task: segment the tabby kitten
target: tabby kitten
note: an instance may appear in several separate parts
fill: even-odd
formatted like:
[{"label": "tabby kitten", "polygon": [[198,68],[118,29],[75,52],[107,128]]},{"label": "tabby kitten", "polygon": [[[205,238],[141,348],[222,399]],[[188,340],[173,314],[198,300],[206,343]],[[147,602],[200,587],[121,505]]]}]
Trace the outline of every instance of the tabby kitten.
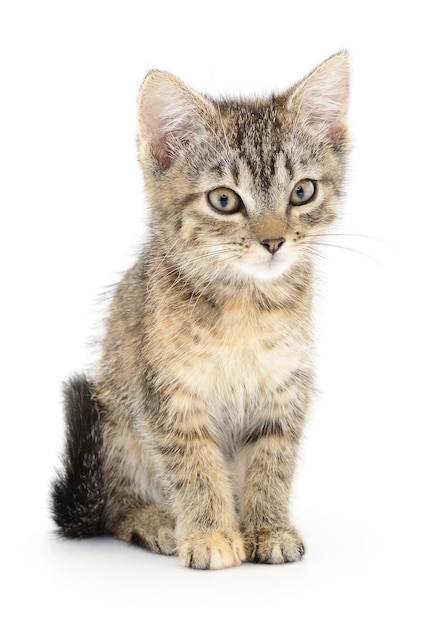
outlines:
[{"label": "tabby kitten", "polygon": [[178,557],[186,567],[218,569],[237,565],[246,560],[267,563],[298,561],[304,553],[303,542],[289,520],[289,499],[297,452],[312,387],[312,351],[311,318],[314,245],[337,215],[349,146],[346,119],[349,84],[349,58],[344,51],[332,57],[284,94],[256,100],[216,100],[199,95],[171,74],[155,70],[147,75],[139,96],[139,151],[146,189],[152,211],[150,235],[137,262],[118,285],[110,311],[100,366],[94,380],[76,377],[65,388],[67,432],[64,465],[52,487],[53,517],[66,537],[81,537],[106,533],[153,551]]}]

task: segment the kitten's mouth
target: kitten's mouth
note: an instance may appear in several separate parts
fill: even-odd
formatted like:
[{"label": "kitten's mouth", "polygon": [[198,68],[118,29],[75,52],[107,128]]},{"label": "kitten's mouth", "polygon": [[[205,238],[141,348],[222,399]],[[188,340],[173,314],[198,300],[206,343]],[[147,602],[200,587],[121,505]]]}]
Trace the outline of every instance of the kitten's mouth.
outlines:
[{"label": "kitten's mouth", "polygon": [[267,254],[267,257],[257,258],[244,263],[241,266],[242,271],[251,277],[260,280],[272,280],[281,277],[293,264],[293,262],[288,255],[284,255],[277,253],[272,255]]}]

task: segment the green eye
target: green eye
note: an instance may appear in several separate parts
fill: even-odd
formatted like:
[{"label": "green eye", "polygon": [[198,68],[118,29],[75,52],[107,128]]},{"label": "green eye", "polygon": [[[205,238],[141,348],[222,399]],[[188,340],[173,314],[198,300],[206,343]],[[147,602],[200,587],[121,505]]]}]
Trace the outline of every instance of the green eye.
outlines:
[{"label": "green eye", "polygon": [[240,211],[243,205],[242,201],[239,195],[232,190],[227,188],[222,187],[211,191],[208,194],[208,200],[213,209],[214,209],[218,212],[226,214],[231,214]]},{"label": "green eye", "polygon": [[295,206],[300,206],[312,201],[315,197],[317,189],[315,181],[308,179],[303,179],[296,184],[293,189],[290,196],[290,203]]}]

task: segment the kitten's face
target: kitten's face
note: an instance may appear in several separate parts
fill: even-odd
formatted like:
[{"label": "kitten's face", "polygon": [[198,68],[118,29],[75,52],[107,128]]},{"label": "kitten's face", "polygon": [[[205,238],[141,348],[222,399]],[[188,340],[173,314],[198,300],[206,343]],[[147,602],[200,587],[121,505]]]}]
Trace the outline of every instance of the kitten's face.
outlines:
[{"label": "kitten's face", "polygon": [[[141,128],[148,131],[141,138],[141,160],[154,212],[154,242],[161,243],[169,258],[185,276],[206,281],[280,281],[308,262],[314,240],[330,226],[337,212],[348,144],[343,117],[344,104],[337,96],[346,93],[344,74],[336,67],[328,73],[322,65],[313,75],[321,74],[310,93],[310,77],[279,98],[250,102],[213,102],[195,94],[169,75],[162,74],[162,88],[142,94]],[[320,79],[334,90],[336,98],[318,93]],[[324,96],[326,111],[319,104],[314,114],[310,97],[318,100]]]},{"label": "kitten's face", "polygon": [[[185,178],[192,188],[191,195],[184,187],[186,183],[180,175],[180,185],[172,184],[177,201],[171,219],[180,225],[178,243],[188,258],[190,245],[194,254],[202,260],[207,269],[217,270],[223,276],[241,279],[246,276],[257,280],[275,280],[306,261],[310,243],[316,235],[324,232],[337,213],[338,195],[331,173],[341,174],[327,150],[323,153],[318,146],[310,145],[310,137],[298,137],[288,129],[278,129],[269,105],[263,105],[261,132],[253,125],[248,129],[246,109],[236,112],[237,120],[228,109],[221,111],[224,119],[225,136],[221,139],[215,137],[210,147],[206,145],[203,159],[183,161],[181,168],[185,168]],[[239,137],[239,128],[244,130],[241,143]],[[263,146],[254,144],[258,139]]]}]

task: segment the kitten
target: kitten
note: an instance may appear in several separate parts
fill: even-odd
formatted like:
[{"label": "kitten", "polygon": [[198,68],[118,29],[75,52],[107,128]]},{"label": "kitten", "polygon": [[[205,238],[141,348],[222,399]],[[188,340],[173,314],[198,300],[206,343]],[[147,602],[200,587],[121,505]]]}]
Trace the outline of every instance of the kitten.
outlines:
[{"label": "kitten", "polygon": [[152,213],[151,234],[137,262],[118,285],[109,315],[101,362],[94,381],[77,376],[65,388],[67,431],[64,465],[52,487],[53,516],[63,535],[74,538],[106,533],[161,554],[176,555],[186,567],[216,569],[237,565],[246,560],[267,563],[298,561],[305,551],[302,540],[289,519],[289,500],[299,441],[312,389],[312,347],[311,318],[314,245],[337,215],[350,141],[346,125],[349,79],[348,55],[344,51],[328,59],[306,78],[279,96],[254,100],[216,100],[199,95],[171,74],[153,70],[145,79],[139,95],[139,154]]}]

